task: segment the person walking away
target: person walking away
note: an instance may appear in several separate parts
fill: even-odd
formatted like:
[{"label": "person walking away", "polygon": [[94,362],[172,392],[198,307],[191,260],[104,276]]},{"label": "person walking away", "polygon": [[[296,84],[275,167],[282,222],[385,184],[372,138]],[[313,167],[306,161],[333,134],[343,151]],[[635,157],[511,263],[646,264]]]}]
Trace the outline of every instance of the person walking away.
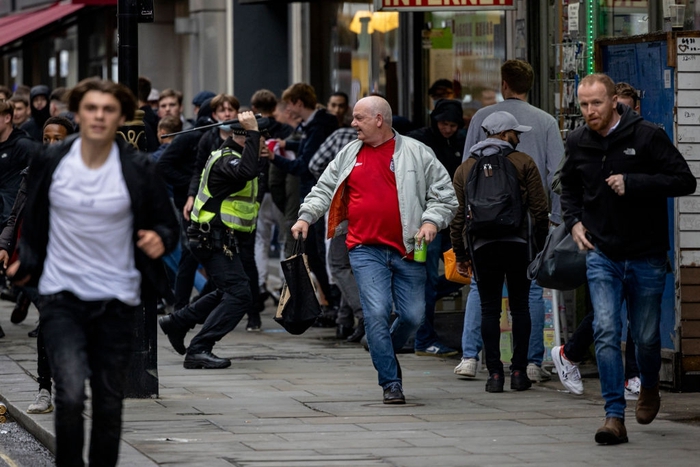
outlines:
[{"label": "person walking away", "polygon": [[[544,245],[548,227],[548,213],[547,200],[537,166],[531,157],[524,153],[516,151],[520,134],[531,131],[531,127],[519,124],[518,120],[508,112],[500,111],[490,114],[481,124],[488,137],[470,149],[471,157],[457,169],[454,179],[454,186],[460,206],[450,228],[459,273],[466,276],[474,269],[481,300],[482,317],[481,331],[489,376],[485,388],[487,392],[504,392],[504,371],[500,353],[500,331],[501,297],[505,278],[508,290],[508,300],[512,317],[513,353],[510,369],[510,388],[520,392],[531,387],[531,382],[527,374],[527,357],[531,326],[528,305],[530,282],[527,278],[527,268],[536,252],[531,251],[533,242],[538,250]],[[534,232],[530,231],[528,216],[533,220]]]}]

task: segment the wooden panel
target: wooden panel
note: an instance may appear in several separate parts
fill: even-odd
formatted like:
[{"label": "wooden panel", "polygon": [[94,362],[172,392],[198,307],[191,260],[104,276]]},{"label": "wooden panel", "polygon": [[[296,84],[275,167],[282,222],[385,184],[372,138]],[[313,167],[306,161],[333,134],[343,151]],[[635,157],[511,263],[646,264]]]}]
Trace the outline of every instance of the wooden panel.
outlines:
[{"label": "wooden panel", "polygon": [[680,72],[696,72],[700,71],[700,57],[697,55],[679,55],[678,57],[677,70]]},{"label": "wooden panel", "polygon": [[[681,319],[686,320],[700,320],[700,303],[685,303],[685,302],[681,304]],[[683,294],[683,286],[681,289],[681,297]]]},{"label": "wooden panel", "polygon": [[681,339],[681,351],[684,356],[691,356],[695,355],[700,356],[700,339]]},{"label": "wooden panel", "polygon": [[696,371],[700,371],[700,356],[691,356],[687,357],[682,357],[682,368],[684,372]]},{"label": "wooden panel", "polygon": [[680,283],[683,285],[700,285],[700,267],[696,268],[688,267],[680,267]]},{"label": "wooden panel", "polygon": [[694,231],[700,230],[700,213],[684,213],[679,216],[679,229],[683,231]]},{"label": "wooden panel", "polygon": [[700,320],[681,320],[681,334],[683,338],[700,338]]},{"label": "wooden panel", "polygon": [[679,234],[679,244],[680,248],[700,249],[700,236],[698,232],[692,231],[681,231]]},{"label": "wooden panel", "polygon": [[678,143],[685,143],[700,142],[700,126],[694,125],[678,125],[676,131],[676,138]]},{"label": "wooden panel", "polygon": [[697,76],[696,72],[677,72],[677,90],[697,90],[698,88]]},{"label": "wooden panel", "polygon": [[691,302],[691,303],[700,302],[700,286],[694,285],[685,285],[682,289],[682,293],[681,297],[682,301],[686,303]]},{"label": "wooden panel", "polygon": [[677,148],[686,160],[700,160],[700,144],[696,143],[678,143]]},{"label": "wooden panel", "polygon": [[[680,125],[700,125],[700,108],[680,107],[680,105],[677,109],[677,123]],[[695,81],[694,87],[698,87],[698,74],[692,74],[693,78]],[[686,74],[687,77],[690,74]]]},{"label": "wooden panel", "polygon": [[700,90],[679,90],[677,93],[677,102],[681,103],[685,106],[690,107],[700,107]]},{"label": "wooden panel", "polygon": [[692,196],[686,196],[678,198],[678,211],[682,213],[700,213],[700,197]]},{"label": "wooden panel", "polygon": [[680,250],[680,267],[700,267],[700,250]]}]

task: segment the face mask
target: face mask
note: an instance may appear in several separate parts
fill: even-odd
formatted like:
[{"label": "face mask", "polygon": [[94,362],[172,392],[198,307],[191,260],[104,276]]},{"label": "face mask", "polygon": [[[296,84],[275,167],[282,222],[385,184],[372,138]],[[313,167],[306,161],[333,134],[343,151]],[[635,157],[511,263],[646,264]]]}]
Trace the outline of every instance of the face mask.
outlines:
[{"label": "face mask", "polygon": [[225,132],[227,132],[227,133],[232,131],[231,126],[231,125],[226,124],[228,125],[220,125],[220,127],[219,128]]}]

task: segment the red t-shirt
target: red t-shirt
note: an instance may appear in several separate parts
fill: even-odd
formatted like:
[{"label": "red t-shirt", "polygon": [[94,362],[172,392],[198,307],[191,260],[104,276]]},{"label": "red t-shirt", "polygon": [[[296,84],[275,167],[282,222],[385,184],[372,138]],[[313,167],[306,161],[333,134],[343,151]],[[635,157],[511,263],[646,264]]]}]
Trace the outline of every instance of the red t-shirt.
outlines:
[{"label": "red t-shirt", "polygon": [[407,253],[404,245],[393,158],[395,147],[395,139],[393,138],[377,147],[373,147],[366,144],[359,151],[355,165],[347,180],[348,230],[346,244],[349,250],[358,245],[383,245],[395,248],[402,256]]}]

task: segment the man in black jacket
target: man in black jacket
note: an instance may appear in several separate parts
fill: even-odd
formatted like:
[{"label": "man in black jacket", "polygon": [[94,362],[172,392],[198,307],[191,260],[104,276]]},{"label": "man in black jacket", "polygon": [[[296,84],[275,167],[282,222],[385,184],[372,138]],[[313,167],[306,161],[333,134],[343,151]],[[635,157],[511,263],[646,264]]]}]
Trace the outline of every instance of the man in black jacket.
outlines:
[{"label": "man in black jacket", "polygon": [[8,274],[19,285],[38,283],[41,307],[41,324],[55,384],[57,466],[83,465],[85,380],[89,378],[92,390],[92,427],[89,458],[90,465],[117,465],[124,386],[134,335],[133,319],[141,300],[141,290],[150,287],[165,291],[167,283],[160,257],[177,243],[177,221],[168,200],[166,187],[145,154],[137,154],[121,139],[115,139],[118,127],[134,116],[136,102],[131,92],[122,85],[98,79],[85,79],[69,93],[68,104],[80,127],[80,134],[46,150],[40,163],[31,164],[27,183],[29,189],[20,244],[20,259],[9,267]]},{"label": "man in black jacket", "polygon": [[50,116],[50,110],[49,101],[51,92],[48,86],[44,85],[38,85],[31,88],[29,101],[31,112],[31,118],[22,125],[21,129],[27,132],[31,138],[40,143],[43,137],[43,126]]},{"label": "man in black jacket", "polygon": [[628,441],[624,420],[625,405],[621,340],[624,309],[622,305],[626,300],[633,339],[637,346],[637,362],[640,370],[641,388],[635,412],[637,423],[647,424],[653,421],[660,407],[659,388],[659,373],[661,362],[659,325],[663,290],[669,265],[667,255],[669,248],[667,198],[686,195],[695,192],[696,180],[680,152],[675,148],[663,129],[644,120],[626,106],[618,104],[614,82],[603,73],[585,76],[578,88],[578,99],[586,125],[571,132],[566,141],[568,157],[561,171],[562,196],[561,203],[565,223],[581,250],[587,249],[587,276],[594,312],[595,349],[606,413],[605,424],[596,431],[595,441],[602,444],[620,444]]},{"label": "man in black jacket", "polygon": [[[425,320],[416,333],[414,347],[416,355],[423,356],[446,357],[455,355],[459,352],[441,343],[439,337],[434,328],[435,306],[437,300],[461,289],[463,285],[448,281],[444,276],[439,274],[439,262],[443,253],[451,248],[449,228],[437,233],[436,238],[428,245],[426,264],[426,272],[427,276],[425,293],[426,311]],[[412,137],[422,142],[432,149],[438,159],[446,169],[451,179],[462,162],[462,153],[465,143],[466,135],[463,129],[464,125],[461,102],[453,99],[438,99],[430,115],[431,125],[411,132],[407,136]]]},{"label": "man in black jacket", "polygon": [[0,103],[0,228],[4,227],[11,212],[22,178],[21,172],[29,164],[31,157],[40,150],[41,144],[32,140],[24,131],[13,128],[13,103],[5,101]]}]

